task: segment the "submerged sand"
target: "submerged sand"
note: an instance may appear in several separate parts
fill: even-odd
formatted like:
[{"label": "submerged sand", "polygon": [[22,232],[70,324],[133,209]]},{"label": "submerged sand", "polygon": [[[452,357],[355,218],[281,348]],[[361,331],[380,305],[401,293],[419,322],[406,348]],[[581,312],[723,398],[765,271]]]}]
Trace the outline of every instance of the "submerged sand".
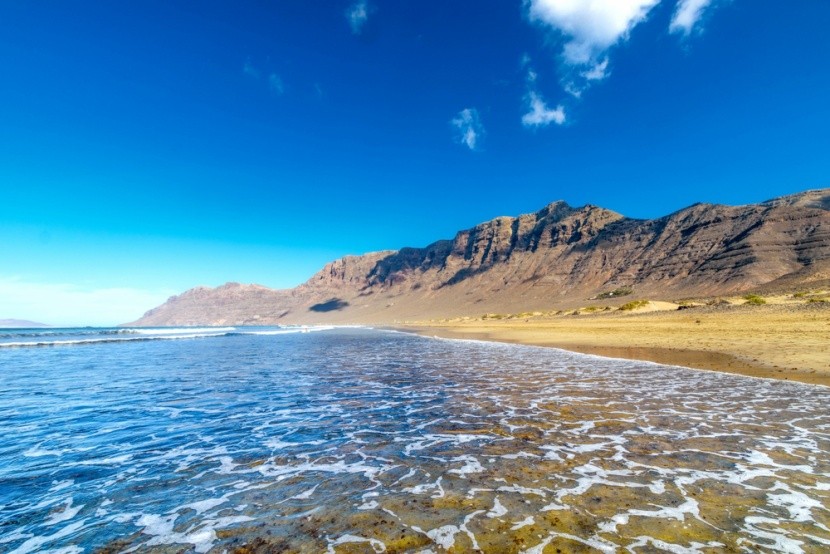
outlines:
[{"label": "submerged sand", "polygon": [[405,326],[422,334],[453,338],[477,339],[555,347],[585,353],[613,357],[654,361],[659,363],[830,386],[830,303],[796,304],[700,306],[686,309],[645,310],[632,313],[613,311],[588,314],[538,315],[497,319],[490,317],[424,322]]}]

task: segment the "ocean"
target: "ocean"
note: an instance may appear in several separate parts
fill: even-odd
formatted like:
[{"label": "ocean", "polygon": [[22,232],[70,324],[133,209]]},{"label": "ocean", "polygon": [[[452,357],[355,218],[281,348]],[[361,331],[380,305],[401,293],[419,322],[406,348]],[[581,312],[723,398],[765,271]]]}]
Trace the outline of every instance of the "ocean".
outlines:
[{"label": "ocean", "polygon": [[0,330],[0,552],[368,552],[650,552],[830,552],[830,388],[589,356],[545,348],[431,338],[367,328],[229,328]]}]

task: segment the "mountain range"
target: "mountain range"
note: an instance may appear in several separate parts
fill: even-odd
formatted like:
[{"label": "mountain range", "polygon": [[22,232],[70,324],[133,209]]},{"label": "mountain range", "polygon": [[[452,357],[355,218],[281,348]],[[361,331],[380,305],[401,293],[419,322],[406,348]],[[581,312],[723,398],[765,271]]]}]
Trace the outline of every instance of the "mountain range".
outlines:
[{"label": "mountain range", "polygon": [[0,319],[0,328],[18,328],[22,329],[37,328],[42,328],[49,327],[49,325],[37,322],[27,320],[13,319]]},{"label": "mountain range", "polygon": [[706,297],[767,290],[785,290],[830,283],[830,188],[803,192],[755,204],[732,206],[699,203],[657,219],[633,219],[595,205],[572,207],[559,200],[534,213],[493,219],[422,248],[406,248],[344,257],[331,262],[297,288],[277,290],[254,284],[228,283],[217,288],[197,287],[171,298],[130,325],[248,325],[318,323],[390,323],[394,321],[559,309],[580,306],[598,295],[613,303],[615,291],[625,291],[629,297],[663,300]]}]

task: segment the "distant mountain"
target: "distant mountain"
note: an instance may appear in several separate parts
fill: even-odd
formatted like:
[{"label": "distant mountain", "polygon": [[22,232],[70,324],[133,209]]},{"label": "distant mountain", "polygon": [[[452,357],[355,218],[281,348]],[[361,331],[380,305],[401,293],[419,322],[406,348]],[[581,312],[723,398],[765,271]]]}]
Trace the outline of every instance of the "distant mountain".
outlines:
[{"label": "distant mountain", "polygon": [[41,328],[50,327],[50,325],[45,324],[26,320],[10,319],[0,319],[0,328]]},{"label": "distant mountain", "polygon": [[135,325],[226,325],[331,322],[389,323],[395,320],[544,310],[584,305],[589,298],[620,288],[631,288],[637,298],[664,299],[731,294],[762,288],[783,288],[830,281],[830,188],[781,197],[758,204],[736,206],[697,204],[658,219],[639,221],[593,205],[574,208],[559,200],[536,212],[515,217],[501,217],[459,232],[450,240],[441,240],[423,248],[410,248],[345,257],[332,262],[295,289],[276,290],[258,285],[231,283],[215,288],[196,287],[147,312]]}]

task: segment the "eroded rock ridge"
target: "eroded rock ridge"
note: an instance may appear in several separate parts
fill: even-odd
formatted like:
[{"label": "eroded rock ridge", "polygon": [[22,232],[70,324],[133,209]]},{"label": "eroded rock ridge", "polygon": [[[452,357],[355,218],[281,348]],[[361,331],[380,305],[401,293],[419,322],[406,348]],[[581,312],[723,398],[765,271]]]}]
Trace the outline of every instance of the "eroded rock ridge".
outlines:
[{"label": "eroded rock ridge", "polygon": [[732,294],[767,287],[789,287],[830,280],[830,188],[782,197],[758,204],[739,206],[697,204],[655,220],[636,220],[593,205],[574,208],[559,200],[534,213],[493,219],[422,248],[408,248],[344,257],[328,264],[305,283],[293,289],[275,290],[263,286],[229,283],[216,288],[196,287],[147,312],[135,325],[221,325],[319,323],[389,323],[398,320],[543,310],[583,305],[589,297],[622,287],[633,289],[638,297],[661,299]]}]

